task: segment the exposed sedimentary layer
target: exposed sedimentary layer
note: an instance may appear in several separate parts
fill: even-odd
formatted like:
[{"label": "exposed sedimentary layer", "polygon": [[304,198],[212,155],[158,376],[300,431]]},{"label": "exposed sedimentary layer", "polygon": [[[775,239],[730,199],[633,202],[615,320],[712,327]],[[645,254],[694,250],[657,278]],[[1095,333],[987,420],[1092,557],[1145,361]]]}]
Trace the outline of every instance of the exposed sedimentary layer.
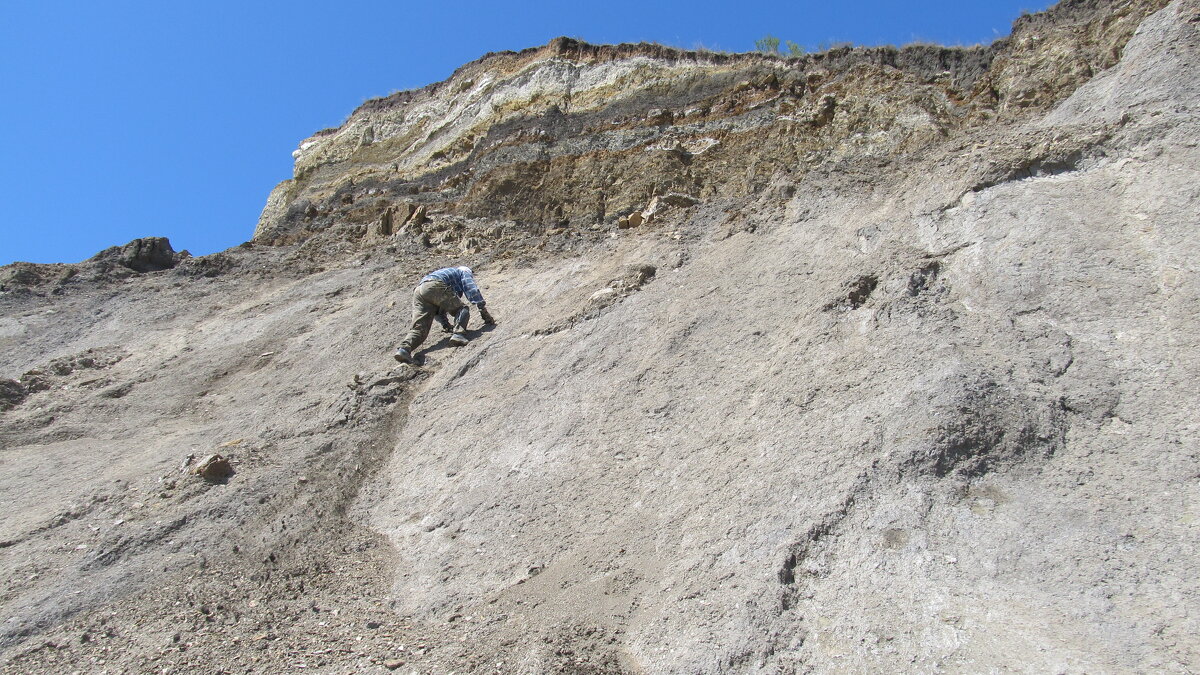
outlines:
[{"label": "exposed sedimentary layer", "polygon": [[707,200],[756,194],[781,175],[794,182],[818,167],[868,161],[885,162],[928,150],[959,130],[1023,116],[1059,101],[1099,69],[1112,65],[1140,18],[1163,2],[1067,2],[1042,15],[1018,20],[1012,36],[987,47],[841,48],[795,59],[746,54],[687,52],[654,45],[592,46],[562,37],[539,49],[489,55],[458,70],[448,81],[363,104],[340,128],[323,131],[299,144],[294,178],[275,188],[254,237],[263,242],[290,242],[333,228],[350,238],[393,233],[412,209],[423,205],[430,214],[514,221],[519,228],[598,228],[646,205],[654,195],[680,191]]}]

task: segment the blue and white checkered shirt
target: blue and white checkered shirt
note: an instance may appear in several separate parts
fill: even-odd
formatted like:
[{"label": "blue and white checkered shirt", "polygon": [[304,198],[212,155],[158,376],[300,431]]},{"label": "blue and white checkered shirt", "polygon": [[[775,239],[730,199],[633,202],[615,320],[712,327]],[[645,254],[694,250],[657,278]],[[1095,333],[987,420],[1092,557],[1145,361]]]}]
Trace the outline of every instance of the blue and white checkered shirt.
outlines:
[{"label": "blue and white checkered shirt", "polygon": [[443,282],[458,296],[465,296],[468,301],[477,305],[484,304],[484,299],[473,277],[471,270],[465,267],[450,267],[437,270],[427,275],[422,279],[422,283],[426,281],[435,280]]}]

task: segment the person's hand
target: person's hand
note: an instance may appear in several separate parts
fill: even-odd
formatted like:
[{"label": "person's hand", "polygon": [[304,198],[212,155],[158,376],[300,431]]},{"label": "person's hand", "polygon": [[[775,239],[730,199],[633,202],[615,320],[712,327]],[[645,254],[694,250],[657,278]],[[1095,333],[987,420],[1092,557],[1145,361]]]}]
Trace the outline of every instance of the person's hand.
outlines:
[{"label": "person's hand", "polygon": [[495,319],[492,316],[483,303],[481,303],[478,307],[481,316],[486,326],[487,325],[495,325],[496,323]]}]

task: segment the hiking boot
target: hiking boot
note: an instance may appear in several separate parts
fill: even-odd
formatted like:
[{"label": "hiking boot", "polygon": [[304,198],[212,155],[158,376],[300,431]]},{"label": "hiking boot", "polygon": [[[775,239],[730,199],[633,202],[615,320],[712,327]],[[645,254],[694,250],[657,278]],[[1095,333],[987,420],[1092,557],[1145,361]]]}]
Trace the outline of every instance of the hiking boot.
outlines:
[{"label": "hiking boot", "polygon": [[461,334],[456,333],[450,337],[449,341],[451,345],[456,346],[463,346],[469,343],[469,339]]},{"label": "hiking boot", "polygon": [[399,348],[394,355],[395,360],[402,363],[412,364],[413,362],[412,356],[408,350],[403,348]]}]

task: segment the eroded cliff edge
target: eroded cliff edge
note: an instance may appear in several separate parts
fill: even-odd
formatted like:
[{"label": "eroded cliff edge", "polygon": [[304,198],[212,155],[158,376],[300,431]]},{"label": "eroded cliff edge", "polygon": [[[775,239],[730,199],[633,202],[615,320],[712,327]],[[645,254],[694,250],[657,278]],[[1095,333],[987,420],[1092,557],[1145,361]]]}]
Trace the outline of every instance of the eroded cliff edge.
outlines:
[{"label": "eroded cliff edge", "polygon": [[254,235],[261,242],[297,241],[332,228],[347,236],[390,235],[419,207],[431,215],[510,221],[517,230],[556,228],[588,231],[610,225],[620,216],[645,207],[653,196],[677,192],[708,200],[756,195],[777,178],[795,182],[811,171],[874,161],[883,172],[889,164],[934,148],[959,132],[1021,118],[1058,102],[1096,72],[1114,64],[1141,17],[1166,3],[1064,1],[1048,12],[1018,19],[1011,36],[986,47],[842,48],[797,59],[675,50],[656,45],[593,46],[562,37],[541,48],[489,55],[463,67],[445,82],[365,103],[339,128],[322,131],[302,142],[296,152],[295,177],[275,188]]}]

